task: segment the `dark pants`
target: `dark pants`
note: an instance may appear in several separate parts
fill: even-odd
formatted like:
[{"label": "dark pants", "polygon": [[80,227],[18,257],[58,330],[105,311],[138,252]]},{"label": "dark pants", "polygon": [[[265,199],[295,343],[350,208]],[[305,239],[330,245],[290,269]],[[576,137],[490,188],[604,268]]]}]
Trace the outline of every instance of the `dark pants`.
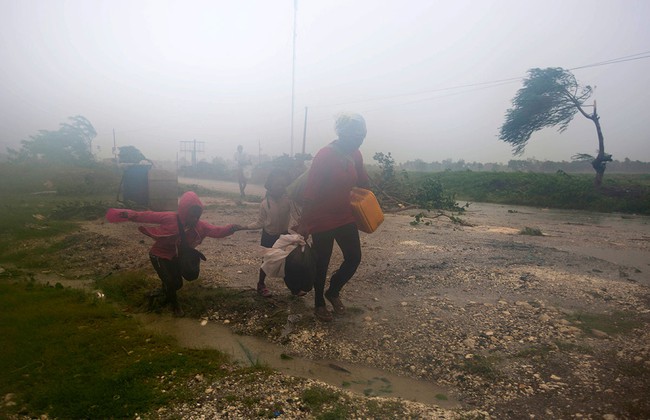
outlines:
[{"label": "dark pants", "polygon": [[317,256],[317,271],[314,285],[315,295],[315,307],[325,306],[324,291],[328,268],[335,240],[342,252],[344,260],[338,269],[333,274],[330,280],[330,285],[328,290],[328,294],[333,297],[337,297],[343,287],[355,273],[361,261],[361,248],[358,230],[355,224],[351,223],[328,231],[312,234],[313,244],[312,248],[315,252]]},{"label": "dark pants", "polygon": [[175,257],[171,260],[169,260],[150,254],[150,260],[162,283],[162,288],[167,302],[171,304],[173,308],[178,306],[177,296],[176,293],[183,285],[183,281],[177,257]]}]

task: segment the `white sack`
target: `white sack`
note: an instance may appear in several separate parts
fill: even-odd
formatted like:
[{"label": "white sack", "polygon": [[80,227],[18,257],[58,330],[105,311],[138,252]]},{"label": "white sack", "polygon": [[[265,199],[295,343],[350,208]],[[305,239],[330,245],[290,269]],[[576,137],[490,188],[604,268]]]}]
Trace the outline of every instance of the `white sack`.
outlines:
[{"label": "white sack", "polygon": [[303,237],[298,234],[288,234],[284,235],[281,235],[272,248],[263,248],[263,262],[261,268],[266,274],[267,276],[272,277],[284,278],[285,274],[285,262],[288,255],[298,246],[304,246],[306,243]]}]

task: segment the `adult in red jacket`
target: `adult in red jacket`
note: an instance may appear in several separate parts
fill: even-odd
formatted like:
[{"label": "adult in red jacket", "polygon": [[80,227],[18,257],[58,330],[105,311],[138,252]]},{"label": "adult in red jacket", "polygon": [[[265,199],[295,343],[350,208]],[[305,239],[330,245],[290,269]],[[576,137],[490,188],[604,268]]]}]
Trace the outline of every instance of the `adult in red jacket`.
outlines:
[{"label": "adult in red jacket", "polygon": [[[335,314],[340,315],[346,312],[339,295],[343,287],[355,273],[361,261],[361,249],[359,235],[350,204],[350,193],[353,187],[367,187],[369,182],[368,176],[363,166],[363,159],[359,149],[363,142],[367,133],[365,121],[359,114],[343,114],[337,118],[335,128],[338,138],[318,152],[313,160],[303,193],[304,204],[297,231],[305,237],[312,234],[313,248],[317,255],[317,272],[314,285],[315,297],[315,316],[322,321],[332,321],[332,314],[326,307],[325,298],[331,303]],[[324,291],[329,264],[335,240],[342,252],[344,260],[338,269],[332,274],[328,290]]]},{"label": "adult in red jacket", "polygon": [[106,215],[108,222],[122,222],[129,221],[150,224],[155,224],[159,226],[141,226],[137,229],[144,234],[155,240],[149,252],[150,260],[162,283],[162,289],[158,289],[149,294],[152,299],[159,296],[164,296],[176,316],[183,316],[183,312],[178,302],[176,292],[182,287],[183,279],[181,274],[178,256],[180,246],[179,221],[184,230],[185,237],[188,245],[193,248],[199,245],[205,237],[220,238],[228,236],[238,230],[242,229],[240,225],[233,224],[222,226],[216,226],[199,219],[203,210],[203,205],[196,193],[190,191],[183,194],[179,200],[178,212],[171,212],[137,211],[126,209],[109,209]]}]

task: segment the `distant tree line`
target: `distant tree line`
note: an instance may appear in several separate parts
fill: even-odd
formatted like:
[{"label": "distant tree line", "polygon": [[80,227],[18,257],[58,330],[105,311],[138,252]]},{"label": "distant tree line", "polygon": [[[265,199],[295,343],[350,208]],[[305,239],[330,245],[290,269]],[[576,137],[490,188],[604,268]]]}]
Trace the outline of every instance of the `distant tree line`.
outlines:
[{"label": "distant tree line", "polygon": [[7,148],[9,160],[17,162],[26,162],[39,161],[43,162],[82,165],[94,163],[94,157],[92,151],[92,141],[96,136],[96,132],[93,126],[85,117],[78,115],[68,118],[68,122],[61,123],[58,130],[54,131],[48,130],[41,130],[35,135],[30,136],[29,139],[22,140],[20,149]]},{"label": "distant tree line", "polygon": [[[465,160],[460,160],[454,161],[450,159],[443,160],[442,162],[426,162],[420,159],[416,159],[396,165],[396,169],[409,171],[420,172],[465,171],[467,170],[481,172],[481,171],[496,172],[514,172],[518,171],[523,172],[554,173],[559,171],[563,171],[567,173],[593,173],[593,168],[591,162],[587,161],[564,161],[558,162],[546,160],[542,161],[534,159],[518,160],[510,160],[507,164],[497,163],[466,162]],[[623,161],[613,160],[607,164],[608,170],[613,173],[626,173],[631,174],[650,173],[650,162],[633,161],[626,157]]]}]

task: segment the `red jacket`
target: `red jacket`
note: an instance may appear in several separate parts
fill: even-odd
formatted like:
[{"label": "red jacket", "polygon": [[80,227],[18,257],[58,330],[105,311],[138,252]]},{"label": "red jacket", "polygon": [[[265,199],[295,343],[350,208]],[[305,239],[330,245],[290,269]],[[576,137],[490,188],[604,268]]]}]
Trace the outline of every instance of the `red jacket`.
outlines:
[{"label": "red jacket", "polygon": [[[109,222],[117,222],[130,221],[151,224],[155,224],[159,226],[139,226],[139,231],[155,240],[150,250],[150,254],[169,260],[178,255],[178,251],[180,244],[180,238],[177,221],[177,213],[184,227],[190,207],[198,206],[203,210],[203,204],[194,192],[188,191],[181,196],[178,206],[178,212],[171,212],[137,211],[126,209],[109,209],[106,216]],[[200,244],[205,237],[220,238],[233,234],[232,225],[216,226],[204,221],[200,220],[193,228],[185,228],[185,236],[188,244],[194,248]]]},{"label": "red jacket", "polygon": [[313,160],[303,194],[303,198],[309,203],[309,213],[303,216],[305,220],[301,221],[307,228],[310,233],[317,233],[327,231],[351,223],[355,222],[350,203],[350,193],[353,187],[368,185],[368,176],[363,166],[363,159],[360,151],[356,150],[350,154],[346,154],[337,147],[336,141],[320,149]]}]

